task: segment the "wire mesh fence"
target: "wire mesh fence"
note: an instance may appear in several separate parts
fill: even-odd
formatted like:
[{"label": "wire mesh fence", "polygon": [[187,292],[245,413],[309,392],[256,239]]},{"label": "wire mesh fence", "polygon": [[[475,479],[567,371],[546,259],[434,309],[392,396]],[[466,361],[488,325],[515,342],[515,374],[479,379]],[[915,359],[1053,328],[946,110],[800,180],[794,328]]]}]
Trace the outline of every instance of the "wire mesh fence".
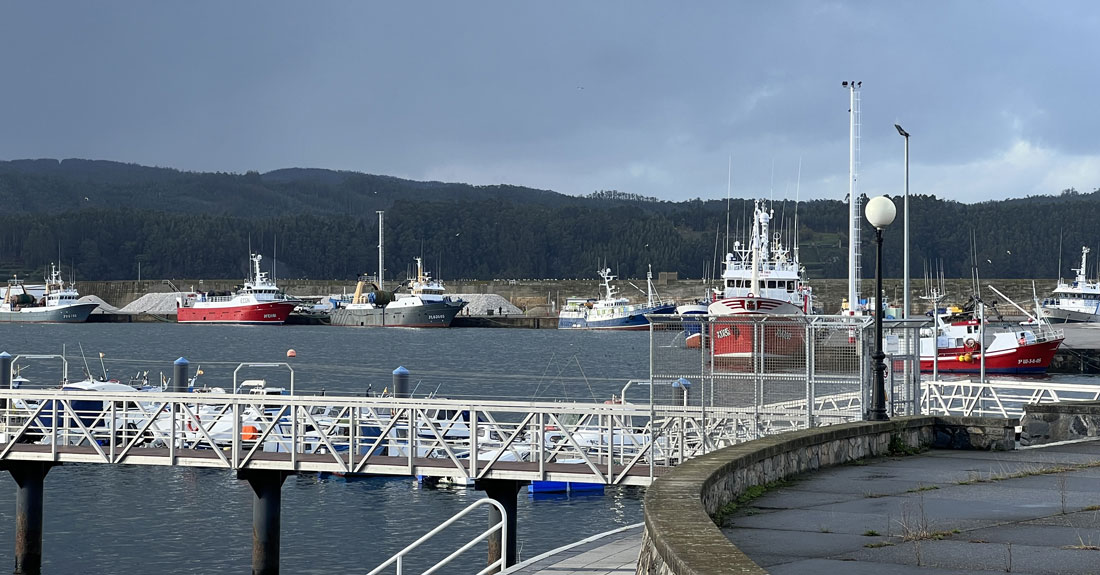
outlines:
[{"label": "wire mesh fence", "polygon": [[[706,425],[722,444],[750,439],[782,431],[862,419],[869,400],[873,375],[874,322],[871,316],[788,316],[750,314],[727,316],[651,316],[651,391],[653,404],[695,406],[703,412]],[[893,322],[884,326],[885,380],[889,412],[895,416],[917,413],[919,390],[918,323]]]}]

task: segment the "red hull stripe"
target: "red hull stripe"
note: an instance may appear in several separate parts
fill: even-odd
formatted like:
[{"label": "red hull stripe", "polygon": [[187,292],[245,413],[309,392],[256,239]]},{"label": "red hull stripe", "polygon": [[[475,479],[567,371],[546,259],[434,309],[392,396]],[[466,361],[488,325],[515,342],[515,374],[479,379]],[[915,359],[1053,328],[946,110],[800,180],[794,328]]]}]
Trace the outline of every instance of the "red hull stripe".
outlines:
[{"label": "red hull stripe", "polygon": [[266,324],[280,324],[284,323],[296,304],[287,302],[276,302],[253,305],[230,307],[187,308],[181,307],[177,309],[177,323],[243,323]]}]

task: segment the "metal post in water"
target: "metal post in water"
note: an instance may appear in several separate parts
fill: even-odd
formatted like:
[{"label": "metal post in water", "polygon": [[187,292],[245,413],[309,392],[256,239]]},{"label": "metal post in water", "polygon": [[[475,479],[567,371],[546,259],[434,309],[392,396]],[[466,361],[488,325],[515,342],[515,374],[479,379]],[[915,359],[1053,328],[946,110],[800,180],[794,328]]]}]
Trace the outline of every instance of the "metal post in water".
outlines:
[{"label": "metal post in water", "polygon": [[487,564],[491,564],[499,560],[505,552],[505,567],[509,567],[515,564],[517,551],[516,538],[516,526],[517,498],[520,488],[527,482],[523,481],[500,479],[483,479],[476,482],[476,488],[485,491],[486,495],[502,505],[506,514],[506,518],[501,518],[499,509],[495,506],[490,506],[487,526],[492,527],[504,520],[507,526],[507,542],[501,541],[500,531],[494,532],[488,539],[488,551]]},{"label": "metal post in water", "polygon": [[180,356],[173,364],[173,374],[170,392],[184,393],[188,391],[189,375],[189,361]]},{"label": "metal post in water", "polygon": [[273,470],[238,470],[238,479],[247,480],[254,493],[253,522],[252,575],[277,575],[279,571],[281,508],[281,486],[290,472]]},{"label": "metal post in water", "polygon": [[13,574],[18,575],[37,575],[41,574],[42,552],[43,505],[44,478],[54,464],[42,462],[11,462],[3,464],[17,484],[16,512],[15,568]]},{"label": "metal post in water", "polygon": [[400,366],[391,373],[393,377],[392,382],[394,388],[393,392],[393,396],[397,398],[405,398],[409,397],[409,371],[402,366]]},{"label": "metal post in water", "polygon": [[[10,389],[12,381],[12,356],[6,352],[0,352],[0,389]],[[7,399],[5,399],[0,403],[0,407],[7,409]]]},{"label": "metal post in water", "polygon": [[978,304],[979,308],[979,351],[981,355],[980,360],[980,382],[984,384],[986,381],[986,350],[984,338],[985,328],[984,302],[979,300]]}]

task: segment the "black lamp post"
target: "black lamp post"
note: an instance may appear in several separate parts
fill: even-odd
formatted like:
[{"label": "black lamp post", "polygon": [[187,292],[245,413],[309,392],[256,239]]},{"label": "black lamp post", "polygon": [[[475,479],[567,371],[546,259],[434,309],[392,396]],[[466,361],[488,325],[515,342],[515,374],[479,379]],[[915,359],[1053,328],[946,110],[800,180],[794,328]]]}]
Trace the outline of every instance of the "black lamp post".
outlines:
[{"label": "black lamp post", "polygon": [[876,230],[876,278],[875,305],[875,349],[872,357],[874,362],[873,368],[874,374],[871,405],[865,418],[872,421],[884,421],[888,420],[885,402],[885,355],[882,348],[882,323],[883,319],[882,292],[882,233],[884,228],[892,223],[896,214],[896,209],[892,201],[884,195],[870,199],[867,205],[865,213],[866,218]]}]

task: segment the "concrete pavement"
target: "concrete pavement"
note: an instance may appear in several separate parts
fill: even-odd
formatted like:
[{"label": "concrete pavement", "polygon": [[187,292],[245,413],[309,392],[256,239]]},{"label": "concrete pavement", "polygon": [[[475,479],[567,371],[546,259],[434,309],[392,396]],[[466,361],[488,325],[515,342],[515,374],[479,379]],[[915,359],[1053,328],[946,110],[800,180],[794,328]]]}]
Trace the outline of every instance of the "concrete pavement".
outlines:
[{"label": "concrete pavement", "polygon": [[511,575],[631,575],[635,574],[642,537],[642,524],[636,524],[609,533],[601,534],[538,556],[514,566],[505,573]]}]

